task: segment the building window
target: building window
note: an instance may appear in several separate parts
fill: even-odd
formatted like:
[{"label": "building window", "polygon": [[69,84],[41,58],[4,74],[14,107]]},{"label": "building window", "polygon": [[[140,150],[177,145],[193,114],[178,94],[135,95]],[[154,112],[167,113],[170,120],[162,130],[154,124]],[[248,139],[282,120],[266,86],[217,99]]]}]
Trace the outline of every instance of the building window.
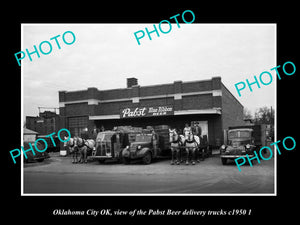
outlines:
[{"label": "building window", "polygon": [[88,118],[85,116],[81,116],[83,117],[74,117],[68,118],[68,125],[69,131],[70,131],[72,136],[77,136],[81,137],[85,134],[87,134],[88,128]]}]

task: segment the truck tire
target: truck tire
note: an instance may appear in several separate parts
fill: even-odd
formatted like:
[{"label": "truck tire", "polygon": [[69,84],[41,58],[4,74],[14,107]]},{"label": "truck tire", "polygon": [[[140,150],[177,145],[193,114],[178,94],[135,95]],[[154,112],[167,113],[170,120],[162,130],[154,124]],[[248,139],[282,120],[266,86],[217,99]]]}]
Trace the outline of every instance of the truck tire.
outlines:
[{"label": "truck tire", "polygon": [[126,164],[130,164],[130,158],[124,157],[122,157],[122,160],[123,164],[128,165]]},{"label": "truck tire", "polygon": [[201,150],[201,161],[202,161],[206,160],[204,159],[207,158],[207,153],[206,153],[204,148],[202,149]]},{"label": "truck tire", "polygon": [[99,164],[103,164],[105,161],[105,159],[99,159],[98,162],[99,160]]},{"label": "truck tire", "polygon": [[227,164],[227,159],[225,158],[221,158],[222,164],[225,165]]},{"label": "truck tire", "polygon": [[148,152],[150,151],[146,152],[142,159],[144,165],[145,163],[146,165],[151,163],[152,159],[152,156],[150,152]]},{"label": "truck tire", "polygon": [[210,146],[207,146],[208,156],[212,156],[212,150]]}]

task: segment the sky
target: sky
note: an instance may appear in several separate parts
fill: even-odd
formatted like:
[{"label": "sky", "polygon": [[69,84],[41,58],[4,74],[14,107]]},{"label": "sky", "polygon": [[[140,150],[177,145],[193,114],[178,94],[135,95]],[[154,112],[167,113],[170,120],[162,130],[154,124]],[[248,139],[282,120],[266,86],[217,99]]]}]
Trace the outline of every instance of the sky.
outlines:
[{"label": "sky", "polygon": [[[181,21],[180,28],[173,22],[171,31],[166,34],[160,33],[159,38],[155,33],[151,33],[152,41],[146,36],[140,40],[140,46],[136,41],[134,33],[147,27],[150,32],[153,28],[153,24],[28,24],[22,24],[22,35],[21,52],[26,49],[30,52],[34,51],[34,45],[38,48],[41,42],[48,41],[52,44],[52,52],[47,55],[40,54],[40,58],[35,54],[31,54],[32,62],[27,56],[21,61],[23,109],[23,116],[38,116],[38,107],[58,107],[59,103],[58,96],[58,91],[63,90],[70,91],[83,90],[89,87],[95,87],[101,90],[126,87],[126,78],[136,77],[140,86],[170,83],[178,80],[189,81],[210,79],[219,75],[223,83],[245,108],[249,109],[253,115],[257,108],[266,106],[275,108],[275,94],[276,78],[275,71],[269,70],[276,66],[276,24],[185,24]],[[239,97],[234,85],[239,82],[254,81],[254,76],[258,77],[264,71],[269,71],[273,76],[273,82],[267,86],[261,85],[261,89],[252,84],[253,92],[246,89],[241,92],[243,96]],[[67,31],[72,31],[76,38],[74,44],[68,45],[63,42],[62,35]],[[54,40],[49,39],[58,35],[57,39],[61,48],[59,50]],[[72,41],[72,37],[67,33],[65,37],[67,42]],[[43,44],[43,51],[48,51],[47,44]],[[163,30],[168,30],[168,25],[164,23]],[[262,79],[267,83],[268,77]]]}]

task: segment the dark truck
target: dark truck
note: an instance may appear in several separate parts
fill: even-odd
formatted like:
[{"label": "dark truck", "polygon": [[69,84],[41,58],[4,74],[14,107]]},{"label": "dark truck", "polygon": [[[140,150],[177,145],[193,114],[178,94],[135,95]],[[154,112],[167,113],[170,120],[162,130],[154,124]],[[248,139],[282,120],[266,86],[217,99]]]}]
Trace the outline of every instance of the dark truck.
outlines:
[{"label": "dark truck", "polygon": [[226,165],[229,159],[233,160],[240,157],[246,157],[246,153],[250,159],[254,156],[254,151],[258,151],[261,147],[261,146],[265,144],[265,127],[260,125],[250,125],[246,126],[229,127],[229,130],[227,132],[227,138],[225,138],[225,143],[221,146],[220,150],[220,154],[221,160],[223,165]]},{"label": "dark truck", "polygon": [[92,156],[89,156],[89,158],[98,160],[101,164],[107,160],[113,160],[127,164],[134,160],[141,160],[145,164],[150,164],[154,158],[163,158],[168,156],[169,151],[166,138],[165,138],[160,134],[157,133],[151,128],[144,129],[140,127],[122,126],[118,126],[112,131],[104,131],[97,134],[95,150],[92,152]]},{"label": "dark truck", "polygon": [[123,161],[126,164],[130,163],[131,160],[136,160],[140,159],[145,164],[149,164],[151,163],[153,159],[157,158],[160,154],[161,151],[158,147],[159,142],[158,141],[154,141],[153,136],[154,134],[147,133],[141,132],[142,133],[135,134],[135,140],[130,143],[130,145],[126,146],[122,153]]}]

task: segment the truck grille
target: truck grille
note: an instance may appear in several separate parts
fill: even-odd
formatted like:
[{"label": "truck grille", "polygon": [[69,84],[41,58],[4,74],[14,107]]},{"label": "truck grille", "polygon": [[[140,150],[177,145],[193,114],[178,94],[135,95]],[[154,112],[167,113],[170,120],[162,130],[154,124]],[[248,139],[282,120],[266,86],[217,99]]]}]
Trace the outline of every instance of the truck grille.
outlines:
[{"label": "truck grille", "polygon": [[225,154],[230,155],[240,155],[245,154],[245,148],[242,146],[235,147],[233,144],[232,147],[228,147],[225,152]]},{"label": "truck grille", "polygon": [[109,142],[98,142],[97,150],[97,154],[95,155],[100,156],[104,156],[111,155],[111,143]]},{"label": "truck grille", "polygon": [[130,152],[136,152],[137,148],[137,146],[136,145],[132,145],[131,147],[130,145]]},{"label": "truck grille", "polygon": [[232,145],[232,147],[236,148],[239,147],[239,143],[237,142],[233,142]]}]

